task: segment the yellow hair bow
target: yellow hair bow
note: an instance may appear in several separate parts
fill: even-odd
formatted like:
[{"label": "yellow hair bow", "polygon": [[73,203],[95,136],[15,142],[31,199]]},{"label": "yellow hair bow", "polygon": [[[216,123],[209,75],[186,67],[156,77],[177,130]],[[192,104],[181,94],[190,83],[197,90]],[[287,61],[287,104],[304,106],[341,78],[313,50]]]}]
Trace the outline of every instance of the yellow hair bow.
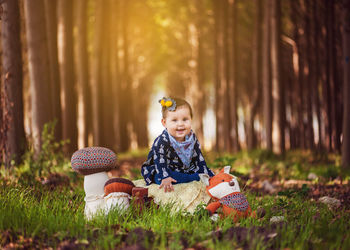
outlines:
[{"label": "yellow hair bow", "polygon": [[160,101],[159,99],[159,103],[163,106],[161,107],[166,107],[168,110],[173,111],[176,109],[176,104],[175,100],[171,99],[172,98],[167,98],[163,97]]}]

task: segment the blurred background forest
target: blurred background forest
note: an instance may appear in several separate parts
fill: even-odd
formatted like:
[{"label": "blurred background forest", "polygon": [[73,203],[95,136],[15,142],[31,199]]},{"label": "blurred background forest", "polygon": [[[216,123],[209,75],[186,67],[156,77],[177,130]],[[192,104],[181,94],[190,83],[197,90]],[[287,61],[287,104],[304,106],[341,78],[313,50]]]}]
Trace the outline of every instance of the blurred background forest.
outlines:
[{"label": "blurred background forest", "polygon": [[55,141],[70,140],[64,146],[64,152],[68,157],[79,148],[90,146],[104,146],[119,152],[141,148],[147,148],[161,131],[159,99],[165,96],[183,97],[190,102],[194,110],[193,128],[205,149],[221,152],[232,152],[261,148],[282,154],[287,150],[296,149],[310,150],[321,154],[331,152],[342,153],[343,166],[350,166],[350,93],[349,67],[350,1],[341,0],[146,0],[1,0],[1,116],[0,137],[2,162],[8,167],[20,162],[22,156],[29,147],[37,153],[42,150],[42,132],[45,124],[55,121]]}]

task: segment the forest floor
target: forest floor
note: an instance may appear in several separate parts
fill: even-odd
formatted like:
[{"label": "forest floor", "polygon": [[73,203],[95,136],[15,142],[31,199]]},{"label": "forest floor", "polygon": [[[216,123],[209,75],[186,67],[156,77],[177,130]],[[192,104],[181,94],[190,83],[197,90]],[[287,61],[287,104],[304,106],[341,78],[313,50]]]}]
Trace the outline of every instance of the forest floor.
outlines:
[{"label": "forest floor", "polygon": [[[59,163],[49,172],[40,170],[35,174],[30,169],[32,162],[28,162],[9,171],[2,168],[0,172],[0,248],[7,249],[124,249],[224,249],[231,248],[254,249],[350,249],[350,175],[341,171],[339,155],[322,154],[300,151],[287,152],[284,157],[275,155],[269,152],[259,150],[250,153],[242,152],[234,155],[226,154],[206,153],[205,157],[210,168],[217,172],[224,166],[231,165],[231,173],[238,177],[242,192],[246,195],[253,210],[262,211],[258,219],[248,218],[235,223],[229,218],[212,221],[200,207],[194,215],[183,213],[170,213],[171,207],[151,207],[140,212],[133,206],[125,214],[115,210],[107,216],[99,216],[88,222],[83,215],[84,201],[83,178],[71,170],[69,161]],[[146,154],[130,154],[121,155],[119,159],[119,169],[110,174],[134,180],[140,178],[140,166],[146,158]],[[47,156],[41,163],[45,165],[53,161]]]}]

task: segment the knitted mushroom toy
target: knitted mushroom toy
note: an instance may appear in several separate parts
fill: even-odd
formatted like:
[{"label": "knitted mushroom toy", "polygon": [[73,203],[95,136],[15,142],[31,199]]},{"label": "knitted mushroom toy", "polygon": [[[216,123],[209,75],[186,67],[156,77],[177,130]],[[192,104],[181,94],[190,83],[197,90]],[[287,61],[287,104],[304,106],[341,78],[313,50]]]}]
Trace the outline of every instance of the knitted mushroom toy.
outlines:
[{"label": "knitted mushroom toy", "polygon": [[105,183],[104,187],[105,197],[104,196],[105,202],[105,210],[106,214],[114,207],[118,207],[121,211],[125,211],[129,206],[129,202],[131,198],[133,186],[134,187],[136,186],[129,180],[122,178],[112,178]]},{"label": "knitted mushroom toy", "polygon": [[115,153],[109,149],[101,147],[89,147],[78,150],[72,156],[71,161],[71,165],[74,170],[79,173],[84,175],[85,207],[85,216],[90,220],[99,210],[104,209],[104,185],[108,179],[107,171],[109,171],[117,167],[116,162],[117,158]]}]

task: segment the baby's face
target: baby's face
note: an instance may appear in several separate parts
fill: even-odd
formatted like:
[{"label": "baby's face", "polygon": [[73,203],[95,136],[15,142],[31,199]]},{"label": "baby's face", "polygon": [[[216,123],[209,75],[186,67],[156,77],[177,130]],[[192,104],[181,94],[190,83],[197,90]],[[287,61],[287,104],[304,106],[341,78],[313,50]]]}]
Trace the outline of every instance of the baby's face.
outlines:
[{"label": "baby's face", "polygon": [[192,121],[189,108],[185,106],[180,106],[174,111],[168,111],[167,114],[166,118],[163,118],[162,121],[163,126],[166,128],[170,135],[174,137],[177,141],[183,141],[185,140],[185,136],[189,134],[191,131],[191,121]]}]

